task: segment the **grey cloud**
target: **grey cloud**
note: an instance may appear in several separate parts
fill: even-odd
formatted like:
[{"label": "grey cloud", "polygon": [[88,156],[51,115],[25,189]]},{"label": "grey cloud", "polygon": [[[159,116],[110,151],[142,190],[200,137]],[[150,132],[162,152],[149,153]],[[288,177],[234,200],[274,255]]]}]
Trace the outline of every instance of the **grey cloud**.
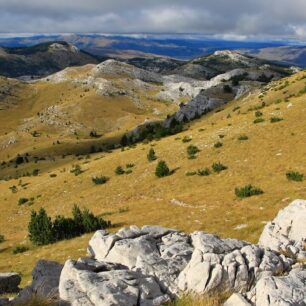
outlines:
[{"label": "grey cloud", "polygon": [[40,33],[45,32],[49,33],[60,32],[84,32],[137,33],[141,32],[160,33],[198,33],[231,36],[265,36],[288,37],[306,39],[306,0],[300,0],[172,0],[49,0],[0,0],[0,32],[27,32]]}]

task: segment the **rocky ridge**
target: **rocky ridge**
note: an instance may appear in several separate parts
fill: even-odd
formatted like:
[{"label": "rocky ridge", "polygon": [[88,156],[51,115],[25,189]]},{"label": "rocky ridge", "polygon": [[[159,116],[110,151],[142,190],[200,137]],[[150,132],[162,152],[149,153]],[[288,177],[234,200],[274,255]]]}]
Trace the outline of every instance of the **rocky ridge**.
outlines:
[{"label": "rocky ridge", "polygon": [[[77,261],[69,259],[63,266],[54,262],[39,261],[33,272],[33,284],[21,291],[16,299],[8,303],[14,305],[27,300],[33,295],[58,299],[69,305],[126,305],[160,305],[187,292],[202,294],[218,291],[229,290],[236,292],[224,305],[254,305],[260,306],[273,305],[305,305],[306,297],[305,243],[306,237],[305,228],[301,221],[306,212],[306,200],[296,200],[279,212],[278,216],[266,226],[260,239],[260,245],[254,245],[247,242],[234,239],[222,239],[217,236],[203,232],[195,232],[189,235],[179,231],[158,226],[131,226],[120,230],[113,235],[101,229],[95,233],[89,242],[88,249],[89,257],[81,258]],[[288,238],[287,249],[292,244],[299,248],[299,257],[293,254],[279,252],[275,250],[275,243],[263,246],[268,240],[266,232],[271,230],[271,225],[283,231],[273,231],[273,239],[283,245],[283,232]]]}]

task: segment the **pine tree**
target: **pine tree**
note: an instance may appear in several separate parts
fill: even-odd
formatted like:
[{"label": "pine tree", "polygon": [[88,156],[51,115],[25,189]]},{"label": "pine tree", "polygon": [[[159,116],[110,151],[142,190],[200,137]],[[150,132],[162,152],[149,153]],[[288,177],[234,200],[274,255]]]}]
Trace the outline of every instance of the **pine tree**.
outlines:
[{"label": "pine tree", "polygon": [[51,243],[55,241],[55,238],[53,237],[52,224],[51,218],[47,216],[46,212],[42,207],[37,214],[35,211],[32,211],[31,216],[30,222],[28,226],[29,236],[30,241],[37,245],[42,245]]},{"label": "pine tree", "polygon": [[155,175],[160,178],[162,177],[169,176],[170,174],[170,170],[165,161],[161,160],[163,161],[159,161],[156,168]]},{"label": "pine tree", "polygon": [[147,157],[148,161],[153,161],[157,159],[155,152],[153,148],[150,148],[149,153],[148,151]]}]

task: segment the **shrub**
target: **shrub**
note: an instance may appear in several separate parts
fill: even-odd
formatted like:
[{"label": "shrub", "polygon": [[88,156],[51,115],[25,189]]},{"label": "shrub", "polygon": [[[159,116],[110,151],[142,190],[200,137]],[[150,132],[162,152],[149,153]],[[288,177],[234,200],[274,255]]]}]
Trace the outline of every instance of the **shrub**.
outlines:
[{"label": "shrub", "polygon": [[171,175],[170,170],[165,161],[161,160],[162,161],[159,161],[156,167],[155,174],[156,176],[160,178],[163,177]]},{"label": "shrub", "polygon": [[184,136],[182,140],[183,143],[186,143],[191,141],[192,139],[192,137],[190,136]]},{"label": "shrub", "polygon": [[198,176],[209,176],[211,173],[209,169],[207,168],[203,169],[199,169],[197,172]]},{"label": "shrub", "polygon": [[93,131],[90,131],[89,136],[93,138],[98,138],[102,136],[100,135],[94,130],[91,130]]},{"label": "shrub", "polygon": [[131,163],[127,163],[129,164],[126,164],[126,168],[129,169],[133,168],[135,165]]},{"label": "shrub", "polygon": [[0,243],[4,242],[5,240],[5,239],[4,235],[1,235],[0,233]]},{"label": "shrub", "polygon": [[118,166],[115,170],[115,174],[117,175],[121,175],[125,174],[125,172],[123,168],[121,167],[123,166]]},{"label": "shrub", "polygon": [[106,221],[100,217],[96,216],[86,208],[82,212],[79,207],[75,205],[73,208],[72,213],[73,217],[69,218],[59,215],[52,221],[43,208],[41,208],[39,212],[32,211],[31,218],[28,228],[30,241],[37,245],[44,245],[48,244],[65,239],[68,239],[82,235],[82,234],[91,232],[99,229],[103,229],[110,226],[112,224],[108,221]]},{"label": "shrub", "polygon": [[259,111],[256,111],[255,113],[255,117],[257,117],[258,118],[263,116],[263,113]]},{"label": "shrub", "polygon": [[188,158],[191,159],[195,158],[197,153],[200,152],[199,148],[197,146],[193,145],[189,145],[187,148],[187,150]]},{"label": "shrub", "polygon": [[253,123],[255,124],[260,123],[266,121],[262,118],[258,118],[254,120]]},{"label": "shrub", "polygon": [[219,148],[223,146],[223,143],[219,142],[218,142],[214,144],[214,148]]},{"label": "shrub", "polygon": [[108,177],[104,176],[100,176],[96,177],[97,176],[93,177],[92,178],[93,183],[95,183],[97,185],[101,185],[106,183],[109,179]]},{"label": "shrub", "polygon": [[147,140],[147,141],[151,141],[154,139],[159,139],[166,136],[171,135],[177,134],[183,130],[183,123],[179,123],[175,118],[172,118],[170,124],[168,128],[159,123],[153,123],[147,124],[144,126],[142,126],[137,136],[135,135],[123,135],[123,136],[121,140],[121,145],[123,146],[127,146],[137,142]]},{"label": "shrub", "polygon": [[240,135],[238,138],[238,140],[243,141],[250,139],[247,137],[249,136],[244,135]]},{"label": "shrub", "polygon": [[33,177],[34,176],[38,176],[40,170],[38,169],[34,169],[32,172]]},{"label": "shrub", "polygon": [[293,181],[300,182],[304,180],[304,175],[298,172],[294,171],[290,171],[286,173],[286,176],[288,180]]},{"label": "shrub", "polygon": [[26,204],[29,200],[28,198],[20,198],[18,201],[18,205],[22,205]]},{"label": "shrub", "polygon": [[227,169],[227,167],[219,162],[218,163],[214,163],[212,166],[213,171],[217,173],[221,173],[219,172],[223,171]]},{"label": "shrub", "polygon": [[264,192],[259,188],[255,187],[250,184],[240,188],[235,188],[235,192],[236,196],[240,198],[244,198],[253,196],[263,194]]},{"label": "shrub", "polygon": [[29,250],[29,248],[25,246],[17,246],[13,249],[12,253],[13,251],[13,254],[23,253]]},{"label": "shrub", "polygon": [[72,169],[69,171],[72,173],[76,176],[81,175],[79,174],[83,173],[83,170],[82,170],[80,165],[74,165]]},{"label": "shrub", "polygon": [[274,123],[279,122],[283,120],[283,118],[275,117],[271,117],[270,120],[271,123]]},{"label": "shrub", "polygon": [[150,160],[150,162],[155,160],[157,159],[156,154],[153,148],[150,148],[149,153],[148,151],[147,158],[149,162]]}]

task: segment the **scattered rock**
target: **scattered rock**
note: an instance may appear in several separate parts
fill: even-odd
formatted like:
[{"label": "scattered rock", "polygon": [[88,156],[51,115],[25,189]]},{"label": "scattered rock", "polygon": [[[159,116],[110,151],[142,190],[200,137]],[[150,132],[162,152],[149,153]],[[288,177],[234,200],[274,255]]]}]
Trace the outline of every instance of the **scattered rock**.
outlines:
[{"label": "scattered rock", "polygon": [[7,272],[9,273],[0,273],[0,294],[7,293],[11,293],[18,292],[19,288],[18,287],[21,281],[21,278],[19,274],[17,273],[11,272]]},{"label": "scattered rock", "polygon": [[34,296],[41,297],[49,299],[58,299],[59,293],[58,295],[58,290],[59,280],[63,265],[53,261],[39,260],[36,265],[32,272],[32,276],[33,280],[31,285],[22,289],[16,298],[12,303],[17,305],[21,303],[24,303],[29,300]]}]

